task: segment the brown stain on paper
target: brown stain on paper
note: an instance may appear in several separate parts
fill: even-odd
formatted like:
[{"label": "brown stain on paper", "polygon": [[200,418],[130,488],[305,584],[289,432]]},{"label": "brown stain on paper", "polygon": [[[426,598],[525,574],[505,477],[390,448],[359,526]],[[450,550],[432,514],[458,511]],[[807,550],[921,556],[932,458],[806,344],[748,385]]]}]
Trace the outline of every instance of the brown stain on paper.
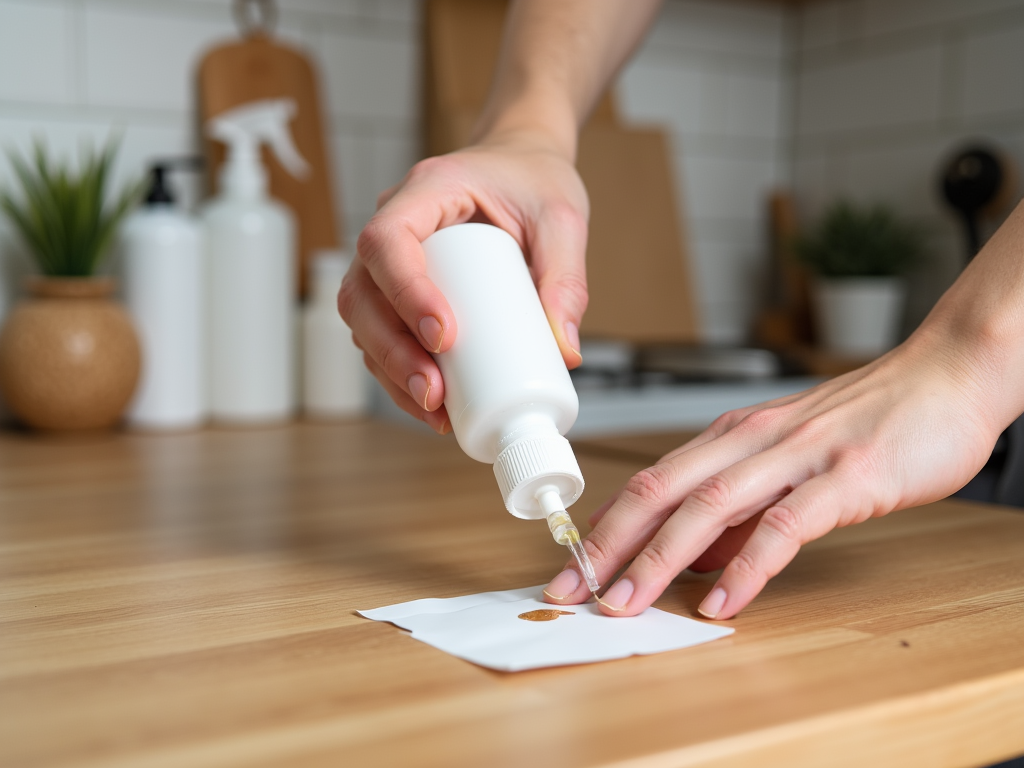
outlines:
[{"label": "brown stain on paper", "polygon": [[548,621],[552,621],[563,615],[576,615],[572,612],[551,609],[540,609],[529,611],[518,615],[518,619],[537,622]]}]

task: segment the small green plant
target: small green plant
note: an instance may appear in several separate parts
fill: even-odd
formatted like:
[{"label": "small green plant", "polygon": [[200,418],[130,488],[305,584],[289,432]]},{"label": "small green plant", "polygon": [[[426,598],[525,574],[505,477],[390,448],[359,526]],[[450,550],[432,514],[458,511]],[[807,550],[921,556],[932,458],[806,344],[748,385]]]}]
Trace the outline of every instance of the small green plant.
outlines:
[{"label": "small green plant", "polygon": [[855,277],[877,277],[903,274],[923,257],[924,250],[923,235],[918,229],[900,220],[891,210],[881,205],[858,207],[848,202],[839,202],[831,207],[810,234],[795,243],[796,257],[814,273],[824,278]]},{"label": "small green plant", "polygon": [[54,163],[42,142],[36,140],[30,161],[11,151],[6,153],[22,190],[20,200],[5,190],[0,195],[0,206],[12,221],[46,276],[83,277],[92,275],[107,252],[117,225],[137,200],[141,191],[141,183],[129,185],[108,205],[105,200],[111,167],[118,148],[117,141],[109,141],[99,153],[90,147],[83,151],[79,170],[75,172],[65,163]]}]

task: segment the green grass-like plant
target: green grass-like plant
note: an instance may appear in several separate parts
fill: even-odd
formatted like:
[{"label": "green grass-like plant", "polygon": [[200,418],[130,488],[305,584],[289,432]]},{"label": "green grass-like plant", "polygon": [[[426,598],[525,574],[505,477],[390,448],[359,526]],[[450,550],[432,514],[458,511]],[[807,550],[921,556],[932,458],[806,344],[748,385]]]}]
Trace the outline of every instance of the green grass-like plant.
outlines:
[{"label": "green grass-like plant", "polygon": [[831,206],[810,234],[795,243],[795,252],[798,259],[814,273],[823,278],[895,276],[902,274],[920,261],[924,253],[924,234],[915,227],[904,222],[887,207],[880,205],[859,207],[844,200]]},{"label": "green grass-like plant", "polygon": [[86,277],[92,275],[108,251],[116,227],[140,196],[142,184],[130,184],[108,205],[105,200],[112,165],[118,149],[118,142],[111,139],[99,153],[90,147],[83,149],[79,171],[75,172],[67,163],[53,163],[42,141],[36,140],[30,160],[9,149],[7,156],[20,185],[20,200],[5,190],[0,195],[0,206],[11,220],[36,260],[43,274],[56,277]]}]

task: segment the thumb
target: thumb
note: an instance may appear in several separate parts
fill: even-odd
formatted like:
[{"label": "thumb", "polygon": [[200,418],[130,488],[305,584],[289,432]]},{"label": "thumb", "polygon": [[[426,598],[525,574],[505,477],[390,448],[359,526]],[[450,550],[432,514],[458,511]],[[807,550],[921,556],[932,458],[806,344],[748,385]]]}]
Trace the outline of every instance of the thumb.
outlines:
[{"label": "thumb", "polygon": [[587,223],[585,215],[568,204],[547,207],[537,223],[534,238],[530,245],[531,264],[542,304],[567,367],[571,369],[579,366],[582,361],[580,350],[579,327],[588,302],[585,262]]}]

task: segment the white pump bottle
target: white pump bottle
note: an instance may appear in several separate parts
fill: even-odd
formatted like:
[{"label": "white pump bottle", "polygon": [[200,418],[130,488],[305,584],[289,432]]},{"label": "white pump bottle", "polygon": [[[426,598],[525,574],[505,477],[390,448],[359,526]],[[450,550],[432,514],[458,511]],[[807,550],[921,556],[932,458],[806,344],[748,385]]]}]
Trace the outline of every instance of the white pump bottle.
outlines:
[{"label": "white pump bottle", "polygon": [[565,509],[577,500],[584,489],[584,479],[565,434],[578,416],[579,401],[518,244],[509,234],[494,226],[472,223],[442,229],[423,241],[427,275],[445,296],[455,316],[457,330],[454,345],[446,352],[434,356],[444,379],[446,408],[459,445],[473,459],[492,464],[508,512],[523,519],[546,519],[556,541],[571,548],[592,591],[598,589],[593,570]]},{"label": "white pump bottle", "polygon": [[203,212],[209,268],[209,406],[213,420],[249,424],[287,419],[294,411],[295,325],[295,224],[290,210],[267,195],[267,174],[260,161],[260,144],[267,143],[283,166],[299,179],[308,173],[308,167],[292,143],[287,124],[296,110],[291,99],[254,101],[223,113],[208,121],[208,134],[228,145],[228,154],[220,175],[220,195],[207,205]]}]

